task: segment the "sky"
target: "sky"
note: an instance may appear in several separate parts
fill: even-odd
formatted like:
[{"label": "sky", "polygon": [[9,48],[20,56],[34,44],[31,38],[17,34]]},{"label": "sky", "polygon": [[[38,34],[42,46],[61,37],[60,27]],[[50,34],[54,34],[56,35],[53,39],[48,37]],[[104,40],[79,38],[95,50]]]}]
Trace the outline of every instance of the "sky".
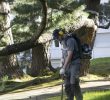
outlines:
[{"label": "sky", "polygon": [[101,4],[104,3],[108,3],[109,0],[101,0]]}]

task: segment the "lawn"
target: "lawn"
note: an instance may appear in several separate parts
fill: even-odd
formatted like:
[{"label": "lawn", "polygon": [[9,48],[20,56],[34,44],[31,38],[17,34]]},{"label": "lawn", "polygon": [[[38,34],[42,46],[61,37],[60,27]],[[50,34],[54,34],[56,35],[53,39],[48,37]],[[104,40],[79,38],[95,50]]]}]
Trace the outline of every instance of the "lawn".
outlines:
[{"label": "lawn", "polygon": [[[87,92],[83,94],[83,96],[84,100],[110,100],[110,89],[109,91],[105,91],[91,92]],[[56,96],[58,97],[54,97],[46,99],[47,100],[61,100],[61,96]],[[65,97],[64,96],[64,98],[65,98]]]},{"label": "lawn", "polygon": [[91,74],[93,74],[103,76],[109,76],[110,74],[110,57],[106,58],[99,58],[91,60],[91,62],[90,69],[89,69]]}]

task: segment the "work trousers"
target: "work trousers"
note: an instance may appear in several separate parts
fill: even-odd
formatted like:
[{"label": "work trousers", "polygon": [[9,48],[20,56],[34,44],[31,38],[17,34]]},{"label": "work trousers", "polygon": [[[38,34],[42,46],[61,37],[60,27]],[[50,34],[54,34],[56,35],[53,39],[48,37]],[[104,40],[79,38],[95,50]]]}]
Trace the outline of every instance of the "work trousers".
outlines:
[{"label": "work trousers", "polygon": [[68,99],[66,100],[74,100],[74,95],[76,98],[76,100],[83,100],[83,98],[80,87],[79,82],[79,75],[80,67],[80,63],[75,64],[77,63],[73,64],[75,63],[71,64],[69,64],[71,65],[67,67],[65,74],[65,91]]},{"label": "work trousers", "polygon": [[76,98],[76,100],[83,100],[83,98],[80,87],[79,83],[79,79],[75,79],[75,84],[66,84],[65,87],[65,92],[67,96],[67,100],[74,100],[74,95]]}]

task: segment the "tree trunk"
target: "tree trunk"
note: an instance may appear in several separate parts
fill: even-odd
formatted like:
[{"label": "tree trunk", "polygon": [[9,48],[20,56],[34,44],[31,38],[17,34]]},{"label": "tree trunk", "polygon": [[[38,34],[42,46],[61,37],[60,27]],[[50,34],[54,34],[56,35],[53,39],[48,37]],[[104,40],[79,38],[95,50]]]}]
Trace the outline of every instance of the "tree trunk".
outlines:
[{"label": "tree trunk", "polygon": [[[2,36],[0,42],[0,46],[5,46],[9,45],[14,44],[13,39],[11,28],[9,28],[10,26],[10,17],[9,13],[10,15],[10,10],[9,3],[4,1],[3,1],[1,2],[0,3],[0,9],[1,13],[5,13],[4,14],[0,16],[2,17],[1,24],[1,30],[0,34],[1,33],[0,35]],[[17,60],[16,55],[13,54],[11,55],[6,56],[2,57],[1,55],[0,60],[0,77],[2,77],[6,75],[12,78],[13,77],[19,77],[23,74],[21,70],[20,71],[19,66]]]},{"label": "tree trunk", "polygon": [[[84,36],[80,37],[81,43],[86,43],[90,45],[92,48],[93,44],[92,42],[95,41],[93,39],[95,38],[96,30],[94,28],[90,28],[84,27],[86,28],[79,31],[83,32],[81,31],[84,30],[82,31],[86,30],[85,31],[86,34]],[[88,74],[89,73],[90,59],[86,58],[88,59],[81,59],[81,76],[84,76]]]},{"label": "tree trunk", "polygon": [[[85,27],[84,28],[83,27],[81,31],[80,29],[81,33],[83,31],[86,33],[88,33],[82,37],[80,37],[81,41],[81,43],[88,43],[91,47],[92,49],[94,44],[96,33],[96,29],[95,31],[94,27],[89,28]],[[99,12],[99,10],[100,0],[85,0],[85,2],[87,6],[87,10],[89,10]],[[81,62],[82,67],[81,68],[81,76],[86,75],[88,74],[86,73],[89,73],[90,59],[82,59]],[[98,20],[97,16],[95,15],[97,17],[94,17],[94,14],[90,14],[93,16],[90,17],[92,20],[93,18],[95,25]]]},{"label": "tree trunk", "polygon": [[49,64],[46,51],[45,49],[45,45],[41,44],[38,44],[40,45],[32,49],[32,61],[31,68],[28,68],[28,73],[32,76],[44,75],[45,73],[45,69],[46,71],[47,66],[49,66]]},{"label": "tree trunk", "polygon": [[85,2],[87,6],[87,10],[91,10],[94,11],[99,12],[99,8],[100,0],[85,0]]}]

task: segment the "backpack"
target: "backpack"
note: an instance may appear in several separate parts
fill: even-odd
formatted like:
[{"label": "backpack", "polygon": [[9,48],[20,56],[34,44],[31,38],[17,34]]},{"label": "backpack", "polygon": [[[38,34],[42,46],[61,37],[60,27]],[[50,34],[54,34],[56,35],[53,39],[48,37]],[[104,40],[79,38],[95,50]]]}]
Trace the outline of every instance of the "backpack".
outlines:
[{"label": "backpack", "polygon": [[85,43],[81,44],[81,42],[79,38],[75,35],[69,35],[71,36],[67,36],[65,39],[65,45],[67,45],[67,40],[70,38],[74,38],[75,39],[78,46],[78,52],[79,56],[74,59],[78,59],[76,58],[85,59],[91,59],[92,50],[90,46],[88,45],[90,44]]}]

